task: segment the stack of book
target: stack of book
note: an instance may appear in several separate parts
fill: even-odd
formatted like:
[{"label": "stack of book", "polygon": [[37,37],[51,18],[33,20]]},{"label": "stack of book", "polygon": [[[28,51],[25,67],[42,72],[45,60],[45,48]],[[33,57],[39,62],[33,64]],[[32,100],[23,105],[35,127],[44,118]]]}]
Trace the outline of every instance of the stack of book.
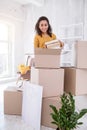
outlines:
[{"label": "stack of book", "polygon": [[61,47],[60,46],[60,42],[57,38],[56,40],[53,40],[45,43],[46,47],[50,49],[60,49]]}]

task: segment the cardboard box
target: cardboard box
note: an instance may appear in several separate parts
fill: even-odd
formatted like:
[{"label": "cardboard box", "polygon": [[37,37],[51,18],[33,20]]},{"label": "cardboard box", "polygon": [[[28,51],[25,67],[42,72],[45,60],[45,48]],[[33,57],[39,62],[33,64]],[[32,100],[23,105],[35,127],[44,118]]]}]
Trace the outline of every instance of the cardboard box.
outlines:
[{"label": "cardboard box", "polygon": [[17,87],[9,87],[5,90],[4,91],[4,114],[18,115],[21,115],[22,109],[22,91],[19,91],[15,88]]},{"label": "cardboard box", "polygon": [[76,46],[75,44],[76,50],[76,67],[79,68],[87,68],[87,59],[86,61],[87,53],[87,41],[80,41],[76,42]]},{"label": "cardboard box", "polygon": [[70,92],[75,95],[78,95],[87,94],[87,69],[82,69],[70,68],[66,68],[65,71],[65,78],[64,85],[64,89],[66,92]]},{"label": "cardboard box", "polygon": [[35,67],[44,68],[60,68],[60,59],[61,49],[49,49],[43,48],[45,49],[40,48],[36,48],[35,51]]},{"label": "cardboard box", "polygon": [[43,98],[42,103],[42,110],[41,121],[41,125],[52,128],[56,128],[56,125],[55,125],[51,123],[53,120],[50,114],[52,112],[53,112],[49,105],[53,105],[57,107],[58,110],[61,106],[60,102],[60,98],[58,97],[53,97],[51,98]]},{"label": "cardboard box", "polygon": [[63,94],[64,86],[64,69],[37,69],[32,67],[31,70],[31,83],[38,84],[42,86],[43,86],[43,97],[48,97],[57,96]]}]

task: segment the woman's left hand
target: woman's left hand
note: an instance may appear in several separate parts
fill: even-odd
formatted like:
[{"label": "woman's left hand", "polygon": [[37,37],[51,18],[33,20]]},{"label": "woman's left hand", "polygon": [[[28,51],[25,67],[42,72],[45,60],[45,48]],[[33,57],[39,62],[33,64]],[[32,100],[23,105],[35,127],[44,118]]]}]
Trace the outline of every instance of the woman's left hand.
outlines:
[{"label": "woman's left hand", "polygon": [[60,46],[62,49],[64,47],[64,43],[63,42],[59,40]]}]

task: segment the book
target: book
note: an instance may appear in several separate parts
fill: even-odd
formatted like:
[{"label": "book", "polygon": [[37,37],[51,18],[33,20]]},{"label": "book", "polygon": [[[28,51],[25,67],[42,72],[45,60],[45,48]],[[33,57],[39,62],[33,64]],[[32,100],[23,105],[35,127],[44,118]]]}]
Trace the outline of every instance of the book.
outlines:
[{"label": "book", "polygon": [[61,47],[60,48],[60,44],[59,40],[55,39],[57,40],[48,41],[50,42],[45,42],[46,47],[50,49],[60,49]]}]

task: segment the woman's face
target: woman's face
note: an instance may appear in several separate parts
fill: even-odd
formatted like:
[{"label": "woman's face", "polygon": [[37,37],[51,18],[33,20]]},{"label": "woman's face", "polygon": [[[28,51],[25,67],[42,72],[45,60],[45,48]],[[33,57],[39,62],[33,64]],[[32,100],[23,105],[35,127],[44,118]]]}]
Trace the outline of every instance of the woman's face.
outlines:
[{"label": "woman's face", "polygon": [[39,29],[40,29],[42,33],[46,33],[48,29],[48,25],[49,26],[47,21],[45,20],[41,20],[43,21],[40,21],[39,25]]}]

